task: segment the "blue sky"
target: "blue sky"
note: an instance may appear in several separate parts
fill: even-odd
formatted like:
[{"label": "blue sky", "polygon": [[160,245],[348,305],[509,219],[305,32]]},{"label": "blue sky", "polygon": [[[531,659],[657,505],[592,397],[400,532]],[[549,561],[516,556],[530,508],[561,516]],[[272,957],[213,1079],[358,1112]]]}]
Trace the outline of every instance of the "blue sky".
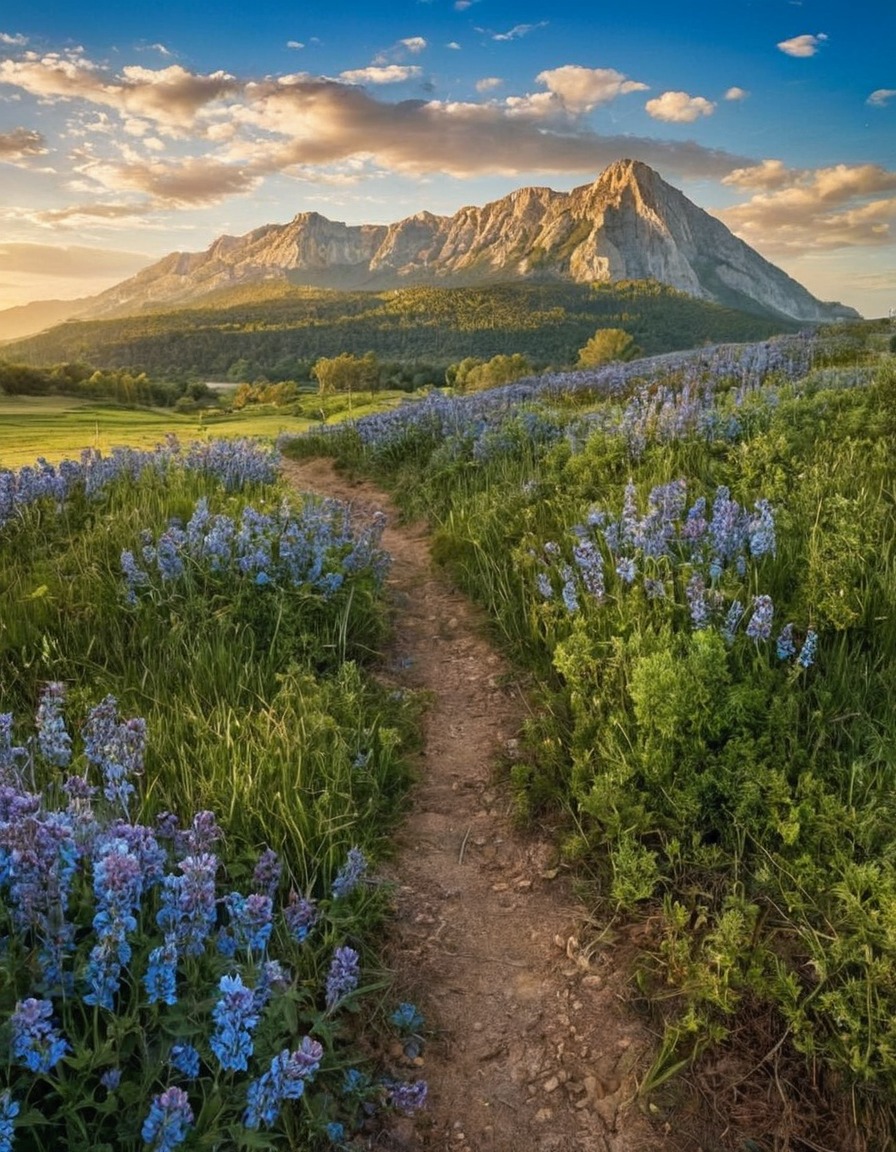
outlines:
[{"label": "blue sky", "polygon": [[162,0],[147,4],[4,0],[0,22],[0,308],[36,299],[67,298],[98,291],[171,250],[200,250],[222,233],[237,234],[311,210],[348,223],[387,223],[425,209],[447,214],[533,183],[564,190],[592,181],[614,158],[639,158],[819,296],[851,304],[867,315],[886,315],[896,296],[896,2],[837,4],[824,0],[690,0],[687,4],[477,0],[398,0],[382,5],[319,0],[300,5],[225,2],[199,6]]}]

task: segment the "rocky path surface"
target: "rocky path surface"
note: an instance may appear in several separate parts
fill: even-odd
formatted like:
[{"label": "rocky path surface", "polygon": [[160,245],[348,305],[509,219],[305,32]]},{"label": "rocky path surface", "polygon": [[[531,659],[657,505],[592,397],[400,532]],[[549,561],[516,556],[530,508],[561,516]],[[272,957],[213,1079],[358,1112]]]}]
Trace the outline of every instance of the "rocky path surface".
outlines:
[{"label": "rocky path surface", "polygon": [[392,648],[386,659],[390,680],[431,693],[432,703],[426,714],[419,777],[388,875],[395,886],[395,915],[389,957],[401,987],[424,1012],[430,1034],[420,1070],[431,1086],[426,1114],[385,1136],[389,1152],[645,1152],[666,1147],[664,1136],[635,1105],[637,1072],[642,1072],[653,1040],[625,1009],[621,949],[588,944],[582,930],[587,914],[556,869],[554,844],[514,828],[509,799],[494,770],[502,756],[512,755],[526,705],[501,657],[484,637],[482,616],[431,564],[425,529],[401,526],[386,496],[366,482],[355,483],[338,474],[327,460],[283,463],[284,475],[299,489],[342,498],[364,512],[382,509],[389,516],[383,544],[393,557],[389,589],[395,620]]}]

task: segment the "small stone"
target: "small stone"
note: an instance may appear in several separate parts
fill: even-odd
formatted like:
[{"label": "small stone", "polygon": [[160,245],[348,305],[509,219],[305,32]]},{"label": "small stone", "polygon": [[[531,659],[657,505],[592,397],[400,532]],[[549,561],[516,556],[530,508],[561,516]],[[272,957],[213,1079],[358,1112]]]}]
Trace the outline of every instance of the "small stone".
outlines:
[{"label": "small stone", "polygon": [[593,989],[600,989],[603,985],[603,979],[600,975],[594,974],[590,974],[583,977],[581,983],[583,987]]},{"label": "small stone", "polygon": [[532,886],[532,881],[528,879],[517,881],[516,886],[517,890],[522,891],[527,891],[531,890]]},{"label": "small stone", "polygon": [[499,882],[492,885],[492,891],[497,892],[503,892],[509,890],[509,885],[505,882]]},{"label": "small stone", "polygon": [[540,874],[542,879],[549,880],[555,880],[559,873],[559,869],[553,868],[541,872]]},{"label": "small stone", "polygon": [[534,1118],[536,1123],[542,1124],[548,1122],[553,1116],[553,1109],[545,1107],[538,1110],[536,1113]]},{"label": "small stone", "polygon": [[546,1080],[542,1086],[544,1091],[549,1094],[554,1092],[559,1086],[560,1082],[557,1076],[553,1075]]},{"label": "small stone", "polygon": [[575,1000],[572,1005],[573,1009],[577,1011],[581,1010],[583,1006],[581,1001]]},{"label": "small stone", "polygon": [[472,1024],[473,1031],[478,1032],[483,1031],[484,1026],[482,1022],[477,1021]]}]

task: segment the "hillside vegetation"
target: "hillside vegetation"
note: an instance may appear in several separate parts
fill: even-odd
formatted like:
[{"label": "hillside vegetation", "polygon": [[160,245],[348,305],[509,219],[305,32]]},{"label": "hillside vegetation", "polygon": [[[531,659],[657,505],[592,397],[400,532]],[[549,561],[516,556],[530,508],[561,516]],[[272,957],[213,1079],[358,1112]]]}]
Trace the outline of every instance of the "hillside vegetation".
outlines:
[{"label": "hillside vegetation", "polygon": [[528,726],[526,755],[511,771],[520,817],[563,819],[562,856],[587,882],[603,922],[639,917],[646,948],[634,977],[633,997],[653,1014],[664,1040],[642,1090],[657,1109],[675,1103],[675,1073],[691,1064],[729,1124],[726,1148],[819,1147],[879,1150],[896,1138],[896,862],[893,850],[896,662],[896,508],[892,464],[896,450],[896,367],[882,326],[866,325],[808,338],[709,349],[527,381],[465,397],[442,397],[288,443],[288,454],[327,453],[388,483],[410,515],[429,518],[439,557],[489,613],[496,632],[538,685],[540,708]]},{"label": "hillside vegetation", "polygon": [[274,284],[253,286],[210,295],[201,305],[110,320],[67,322],[37,336],[4,346],[4,358],[34,366],[79,361],[106,369],[123,368],[156,376],[193,374],[205,379],[223,379],[240,363],[239,379],[303,379],[318,357],[373,352],[379,359],[408,362],[420,360],[441,369],[470,355],[486,359],[499,354],[523,353],[538,367],[570,365],[597,327],[624,328],[647,355],[713,342],[762,339],[798,327],[780,319],[745,313],[704,302],[649,280],[591,286],[512,284],[483,288],[414,288],[376,292],[341,292]]}]

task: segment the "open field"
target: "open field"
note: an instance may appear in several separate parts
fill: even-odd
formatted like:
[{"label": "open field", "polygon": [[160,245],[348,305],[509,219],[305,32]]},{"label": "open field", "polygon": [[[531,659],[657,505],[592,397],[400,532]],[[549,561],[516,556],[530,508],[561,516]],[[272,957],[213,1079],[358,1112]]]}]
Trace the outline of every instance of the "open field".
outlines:
[{"label": "open field", "polygon": [[[255,437],[275,439],[281,432],[302,433],[319,422],[268,406],[262,411],[251,410],[232,413],[179,414],[168,410],[118,407],[64,397],[0,396],[0,468],[13,469],[32,463],[41,455],[54,464],[65,458],[76,458],[85,447],[96,448],[105,454],[118,445],[149,450],[162,441],[169,432],[186,442],[214,437]],[[394,407],[405,395],[401,393],[384,393],[374,405],[356,406],[351,415],[365,415],[382,407]],[[344,418],[346,412],[328,416],[328,423]]]}]

